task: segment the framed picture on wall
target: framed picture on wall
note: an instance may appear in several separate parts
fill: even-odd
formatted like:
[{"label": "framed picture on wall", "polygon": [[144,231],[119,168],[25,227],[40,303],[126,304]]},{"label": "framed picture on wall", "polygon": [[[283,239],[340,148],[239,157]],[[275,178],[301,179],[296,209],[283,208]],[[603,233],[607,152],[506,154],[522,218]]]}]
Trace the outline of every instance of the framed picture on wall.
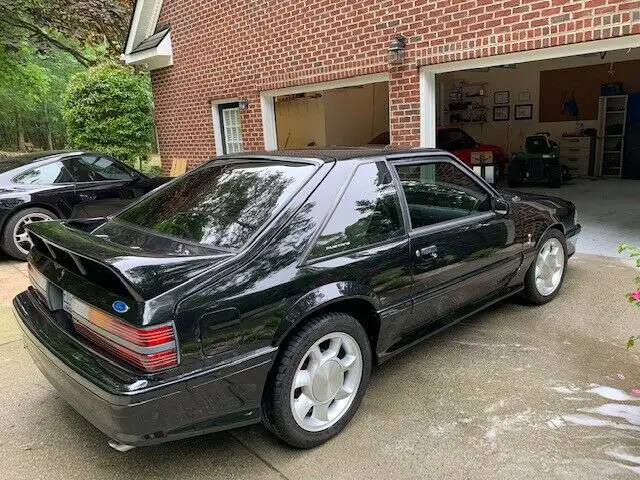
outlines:
[{"label": "framed picture on wall", "polygon": [[532,119],[532,110],[533,104],[518,104],[520,105],[515,105],[514,110],[514,118],[517,120],[525,120]]},{"label": "framed picture on wall", "polygon": [[531,92],[527,91],[520,91],[518,95],[518,102],[522,103],[531,101]]},{"label": "framed picture on wall", "polygon": [[496,91],[498,92],[494,92],[494,104],[498,105],[502,105],[510,103],[509,102],[509,91]]},{"label": "framed picture on wall", "polygon": [[505,121],[509,120],[510,112],[510,108],[507,104],[506,106],[494,106],[493,109],[493,121]]}]

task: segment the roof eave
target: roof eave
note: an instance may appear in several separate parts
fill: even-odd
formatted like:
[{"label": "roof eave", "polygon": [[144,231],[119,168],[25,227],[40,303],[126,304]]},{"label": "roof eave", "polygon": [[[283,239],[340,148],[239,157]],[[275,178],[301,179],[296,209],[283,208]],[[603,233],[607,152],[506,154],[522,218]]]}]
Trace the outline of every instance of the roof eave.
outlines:
[{"label": "roof eave", "polygon": [[[156,28],[162,7],[163,0],[136,0],[134,4],[134,9],[128,32],[124,54],[129,55],[141,41],[153,34]],[[142,15],[145,10],[145,5],[147,6],[147,15]]]},{"label": "roof eave", "polygon": [[133,53],[124,54],[125,63],[132,65],[145,65],[149,70],[153,70],[167,67],[173,65],[171,37],[170,31],[156,47]]}]

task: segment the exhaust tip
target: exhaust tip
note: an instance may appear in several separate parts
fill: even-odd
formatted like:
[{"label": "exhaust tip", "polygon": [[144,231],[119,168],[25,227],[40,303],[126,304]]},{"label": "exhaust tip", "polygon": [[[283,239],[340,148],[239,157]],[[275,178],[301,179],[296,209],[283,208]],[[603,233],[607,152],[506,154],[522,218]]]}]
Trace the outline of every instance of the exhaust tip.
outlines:
[{"label": "exhaust tip", "polygon": [[135,446],[124,444],[117,441],[117,440],[112,439],[108,441],[108,445],[115,450],[119,452],[123,452],[123,453],[131,450],[135,448]]}]

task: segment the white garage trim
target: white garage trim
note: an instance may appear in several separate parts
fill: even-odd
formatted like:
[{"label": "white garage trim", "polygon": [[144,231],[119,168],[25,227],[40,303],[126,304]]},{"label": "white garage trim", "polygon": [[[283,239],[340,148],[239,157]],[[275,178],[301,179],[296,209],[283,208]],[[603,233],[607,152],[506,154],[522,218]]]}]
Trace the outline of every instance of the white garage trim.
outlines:
[{"label": "white garage trim", "polygon": [[338,80],[297,86],[261,92],[260,96],[265,150],[277,150],[277,138],[274,99],[279,96],[322,91],[369,84],[389,81],[389,73],[380,73],[363,76],[354,77]]},{"label": "white garage trim", "polygon": [[640,47],[640,34],[608,39],[591,41],[513,53],[425,66],[420,68],[420,143],[422,147],[435,147],[436,141],[435,131],[436,127],[436,88],[435,75],[438,74],[480,68],[493,67],[510,64],[524,63],[580,55],[624,49]]}]

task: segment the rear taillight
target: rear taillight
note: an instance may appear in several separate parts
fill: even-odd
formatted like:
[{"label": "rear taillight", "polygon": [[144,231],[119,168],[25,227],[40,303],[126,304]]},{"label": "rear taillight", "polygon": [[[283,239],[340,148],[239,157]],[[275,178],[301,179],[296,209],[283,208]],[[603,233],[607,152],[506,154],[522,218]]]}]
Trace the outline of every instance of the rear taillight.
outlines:
[{"label": "rear taillight", "polygon": [[27,265],[27,270],[31,285],[40,293],[45,300],[47,300],[47,292],[49,283],[46,277],[43,275],[29,263]]},{"label": "rear taillight", "polygon": [[72,296],[69,302],[69,307],[76,332],[98,346],[144,371],[153,372],[178,365],[177,345],[173,325],[169,323],[145,328],[137,328]]}]

